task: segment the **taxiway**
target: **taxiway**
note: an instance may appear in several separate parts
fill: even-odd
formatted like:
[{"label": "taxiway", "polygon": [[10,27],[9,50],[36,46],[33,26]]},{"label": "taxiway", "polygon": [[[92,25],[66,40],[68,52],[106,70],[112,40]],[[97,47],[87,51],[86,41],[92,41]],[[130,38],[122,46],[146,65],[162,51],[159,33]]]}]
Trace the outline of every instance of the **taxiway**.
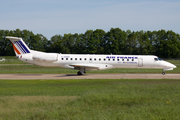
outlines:
[{"label": "taxiway", "polygon": [[80,76],[79,76],[75,74],[0,74],[0,79],[3,80],[37,80],[42,79],[40,80],[55,79],[180,79],[180,74],[168,74],[164,75],[160,74],[87,74]]}]

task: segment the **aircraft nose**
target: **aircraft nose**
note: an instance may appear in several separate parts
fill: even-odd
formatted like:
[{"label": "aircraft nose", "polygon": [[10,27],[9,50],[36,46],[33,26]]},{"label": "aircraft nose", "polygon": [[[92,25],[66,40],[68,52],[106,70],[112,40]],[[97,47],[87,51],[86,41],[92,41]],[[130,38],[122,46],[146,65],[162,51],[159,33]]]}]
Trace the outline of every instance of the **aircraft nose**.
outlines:
[{"label": "aircraft nose", "polygon": [[163,67],[164,66],[168,68],[175,68],[177,67],[173,64],[168,62],[163,61],[162,65],[163,63]]},{"label": "aircraft nose", "polygon": [[173,64],[172,64],[172,68],[178,68]]}]

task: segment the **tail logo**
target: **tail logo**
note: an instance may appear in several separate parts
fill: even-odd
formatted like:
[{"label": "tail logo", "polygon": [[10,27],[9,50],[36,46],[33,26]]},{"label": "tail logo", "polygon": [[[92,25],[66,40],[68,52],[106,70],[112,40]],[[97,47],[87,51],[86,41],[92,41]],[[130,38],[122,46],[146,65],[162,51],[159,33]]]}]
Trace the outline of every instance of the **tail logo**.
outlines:
[{"label": "tail logo", "polygon": [[30,52],[23,43],[19,40],[20,41],[12,41],[13,47],[15,51],[18,55],[23,54],[30,53]]}]

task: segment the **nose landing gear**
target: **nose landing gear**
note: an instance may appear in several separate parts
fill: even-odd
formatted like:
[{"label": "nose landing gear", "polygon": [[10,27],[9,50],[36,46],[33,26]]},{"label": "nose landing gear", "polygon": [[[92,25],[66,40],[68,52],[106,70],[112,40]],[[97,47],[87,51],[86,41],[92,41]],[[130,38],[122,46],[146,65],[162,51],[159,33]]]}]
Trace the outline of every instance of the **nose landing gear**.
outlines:
[{"label": "nose landing gear", "polygon": [[163,69],[162,75],[165,75],[165,71],[172,70],[174,69],[172,68],[167,68]]},{"label": "nose landing gear", "polygon": [[165,75],[165,72],[163,70],[162,75]]}]

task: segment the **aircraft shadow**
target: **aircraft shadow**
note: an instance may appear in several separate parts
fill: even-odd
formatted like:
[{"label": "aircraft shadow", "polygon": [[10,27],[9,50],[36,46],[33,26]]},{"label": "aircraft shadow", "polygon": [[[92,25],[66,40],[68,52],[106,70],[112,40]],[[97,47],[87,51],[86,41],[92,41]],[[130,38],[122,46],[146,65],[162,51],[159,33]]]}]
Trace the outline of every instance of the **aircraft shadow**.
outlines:
[{"label": "aircraft shadow", "polygon": [[88,74],[81,75],[73,74],[67,74],[64,76],[80,76],[78,77],[83,76],[87,76]]},{"label": "aircraft shadow", "polygon": [[64,76],[79,76],[76,74],[67,74]]},{"label": "aircraft shadow", "polygon": [[72,76],[76,76],[80,77],[83,76],[87,76],[87,74],[82,75],[72,74],[67,74],[60,76],[55,76],[58,77],[65,77]]}]

